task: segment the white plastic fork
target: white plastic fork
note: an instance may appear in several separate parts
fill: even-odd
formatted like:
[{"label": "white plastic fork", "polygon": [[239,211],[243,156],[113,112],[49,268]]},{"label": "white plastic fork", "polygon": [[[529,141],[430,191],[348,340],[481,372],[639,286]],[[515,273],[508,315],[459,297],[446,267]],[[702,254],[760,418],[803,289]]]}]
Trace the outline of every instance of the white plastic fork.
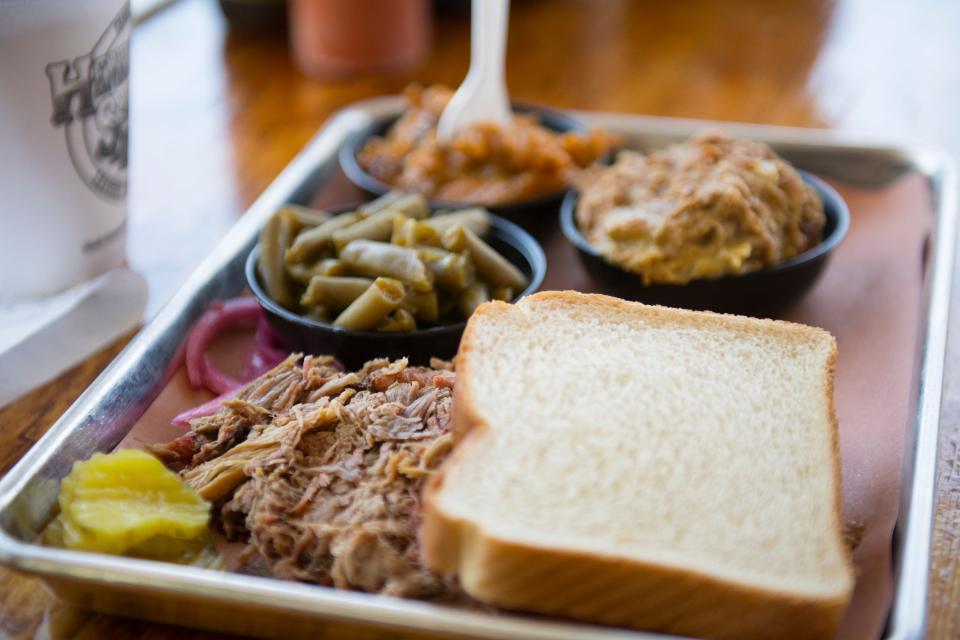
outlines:
[{"label": "white plastic fork", "polygon": [[448,140],[468,126],[479,121],[490,121],[502,125],[507,124],[512,116],[504,77],[504,67],[509,6],[509,0],[473,0],[471,11],[471,63],[466,77],[444,110],[438,123],[438,137],[442,140]]}]

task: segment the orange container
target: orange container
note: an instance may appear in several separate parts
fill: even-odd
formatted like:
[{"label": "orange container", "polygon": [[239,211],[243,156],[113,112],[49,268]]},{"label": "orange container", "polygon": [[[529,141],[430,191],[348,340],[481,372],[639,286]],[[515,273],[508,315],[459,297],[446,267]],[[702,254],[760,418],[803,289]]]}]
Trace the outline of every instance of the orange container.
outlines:
[{"label": "orange container", "polygon": [[416,65],[427,55],[430,39],[430,5],[428,0],[289,0],[289,31],[293,56],[300,69],[306,74],[322,78],[347,76],[351,74],[408,68]]}]

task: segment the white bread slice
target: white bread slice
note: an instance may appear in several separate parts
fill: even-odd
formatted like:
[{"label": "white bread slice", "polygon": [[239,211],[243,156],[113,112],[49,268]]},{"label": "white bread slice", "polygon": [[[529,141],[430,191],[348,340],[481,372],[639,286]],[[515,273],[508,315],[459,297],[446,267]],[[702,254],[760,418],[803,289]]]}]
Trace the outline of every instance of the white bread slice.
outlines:
[{"label": "white bread slice", "polygon": [[440,471],[427,483],[421,537],[424,561],[437,571],[458,575],[463,588],[474,598],[503,607],[616,625],[713,638],[830,638],[834,633],[853,589],[853,569],[842,536],[837,426],[833,403],[834,339],[827,332],[798,324],[647,306],[604,296],[545,291],[511,305],[497,302],[483,305],[472,315],[461,343],[454,400],[454,427],[459,443]]}]

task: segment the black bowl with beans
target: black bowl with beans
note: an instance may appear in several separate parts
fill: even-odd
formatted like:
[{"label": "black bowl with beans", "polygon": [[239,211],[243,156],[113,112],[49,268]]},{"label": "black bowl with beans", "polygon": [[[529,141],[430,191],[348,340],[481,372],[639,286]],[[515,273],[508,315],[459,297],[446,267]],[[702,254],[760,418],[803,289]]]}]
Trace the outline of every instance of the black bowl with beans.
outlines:
[{"label": "black bowl with beans", "polygon": [[[246,274],[249,287],[265,312],[271,326],[287,344],[290,349],[307,353],[333,355],[350,370],[360,368],[367,361],[377,358],[408,358],[412,364],[427,365],[431,357],[450,359],[456,354],[466,321],[462,320],[401,332],[360,331],[338,327],[330,323],[311,318],[280,305],[266,294],[257,266],[260,252],[259,245],[251,251],[246,263]],[[546,270],[546,259],[541,247],[531,235],[516,225],[496,215],[490,215],[490,229],[483,240],[521,271],[529,283],[514,299],[537,291],[543,280]]]}]

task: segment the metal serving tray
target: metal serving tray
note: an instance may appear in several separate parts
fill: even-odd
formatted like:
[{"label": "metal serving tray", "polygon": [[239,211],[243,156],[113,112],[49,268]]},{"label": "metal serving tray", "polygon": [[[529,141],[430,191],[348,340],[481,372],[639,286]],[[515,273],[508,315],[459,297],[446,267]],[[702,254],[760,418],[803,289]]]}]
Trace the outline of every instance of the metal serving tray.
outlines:
[{"label": "metal serving tray", "polygon": [[[382,98],[361,102],[335,115],[260,197],[176,295],[0,483],[0,563],[40,576],[64,599],[79,606],[116,614],[243,634],[286,637],[360,631],[357,626],[371,625],[428,635],[497,638],[653,638],[650,634],[545,620],[537,617],[465,611],[436,604],[349,592],[277,580],[44,547],[34,541],[56,510],[59,482],[75,461],[114,448],[163,388],[174,356],[190,325],[211,299],[237,295],[244,288],[243,263],[264,221],[284,202],[306,203],[337,167],[337,151],[348,135],[375,120],[399,113],[400,98]],[[900,513],[894,541],[896,591],[887,626],[887,637],[901,639],[924,636],[940,408],[957,209],[957,168],[949,157],[932,149],[856,139],[835,132],[723,123],[730,133],[766,141],[800,168],[856,184],[881,187],[908,172],[918,172],[927,178],[936,214],[929,275],[925,285],[923,321],[902,473]],[[585,120],[625,135],[634,146],[651,147],[677,141],[710,123],[616,114],[580,113]]]}]

